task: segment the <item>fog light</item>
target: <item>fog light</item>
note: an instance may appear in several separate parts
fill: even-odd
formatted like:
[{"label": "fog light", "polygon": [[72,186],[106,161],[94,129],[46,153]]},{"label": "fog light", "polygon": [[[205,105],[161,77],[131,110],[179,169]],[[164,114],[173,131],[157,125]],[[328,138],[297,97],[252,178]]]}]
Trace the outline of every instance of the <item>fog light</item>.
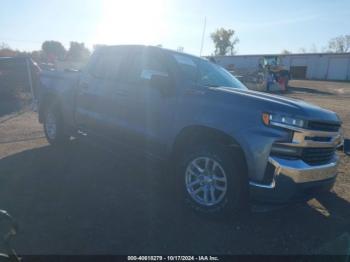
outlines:
[{"label": "fog light", "polygon": [[297,157],[301,155],[301,148],[296,147],[284,146],[286,145],[273,144],[272,148],[271,149],[271,154],[274,155],[284,156]]}]

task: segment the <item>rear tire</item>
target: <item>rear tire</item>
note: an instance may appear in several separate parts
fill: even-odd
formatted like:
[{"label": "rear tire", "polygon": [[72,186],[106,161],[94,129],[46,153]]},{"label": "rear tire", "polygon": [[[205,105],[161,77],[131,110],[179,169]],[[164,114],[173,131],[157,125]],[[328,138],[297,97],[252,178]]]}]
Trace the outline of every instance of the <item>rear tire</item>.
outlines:
[{"label": "rear tire", "polygon": [[245,172],[242,163],[240,163],[238,155],[230,151],[227,147],[215,145],[209,146],[198,146],[186,151],[181,159],[177,169],[177,179],[178,193],[184,203],[192,209],[201,213],[220,214],[238,214],[238,210],[242,207],[242,212],[246,206],[246,186]]},{"label": "rear tire", "polygon": [[48,107],[45,113],[43,125],[44,125],[44,131],[47,141],[52,145],[56,145],[54,146],[65,144],[68,142],[69,138],[64,132],[64,125],[62,115],[57,105],[53,105]]}]

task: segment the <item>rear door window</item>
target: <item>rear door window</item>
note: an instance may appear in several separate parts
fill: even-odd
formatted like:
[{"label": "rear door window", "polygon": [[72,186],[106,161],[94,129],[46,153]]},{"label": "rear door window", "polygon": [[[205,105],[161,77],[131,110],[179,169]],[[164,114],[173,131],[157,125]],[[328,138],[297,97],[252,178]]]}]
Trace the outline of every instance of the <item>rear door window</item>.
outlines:
[{"label": "rear door window", "polygon": [[101,50],[96,58],[95,63],[91,66],[89,71],[94,77],[98,78],[114,80],[120,78],[120,69],[125,59],[127,52],[127,50],[123,48],[118,48],[114,49],[106,50]]},{"label": "rear door window", "polygon": [[152,52],[152,50],[147,50],[149,51],[144,54],[143,59],[142,68],[140,78],[144,80],[149,80],[151,79],[153,75],[168,76],[169,76],[169,74],[165,64],[164,63],[161,59],[161,57],[156,52]]}]

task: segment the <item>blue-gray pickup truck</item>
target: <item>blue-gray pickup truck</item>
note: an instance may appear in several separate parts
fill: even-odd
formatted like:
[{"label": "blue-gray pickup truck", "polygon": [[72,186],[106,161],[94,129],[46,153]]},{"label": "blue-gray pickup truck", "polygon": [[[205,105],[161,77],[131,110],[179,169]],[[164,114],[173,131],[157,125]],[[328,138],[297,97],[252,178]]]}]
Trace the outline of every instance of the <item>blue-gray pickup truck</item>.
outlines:
[{"label": "blue-gray pickup truck", "polygon": [[342,143],[341,121],[335,113],[305,102],[279,96],[249,90],[225,69],[205,59],[156,47],[144,46],[111,46],[99,48],[92,56],[86,67],[80,72],[42,72],[40,77],[39,120],[43,124],[47,139],[52,146],[69,143],[71,137],[83,136],[93,140],[126,146],[153,157],[170,161],[173,172],[163,175],[175,175],[178,196],[196,210],[204,212],[216,212],[221,213],[238,209],[247,197],[266,202],[286,202],[302,199],[316,192],[329,191],[335,182],[339,159],[335,151]]}]

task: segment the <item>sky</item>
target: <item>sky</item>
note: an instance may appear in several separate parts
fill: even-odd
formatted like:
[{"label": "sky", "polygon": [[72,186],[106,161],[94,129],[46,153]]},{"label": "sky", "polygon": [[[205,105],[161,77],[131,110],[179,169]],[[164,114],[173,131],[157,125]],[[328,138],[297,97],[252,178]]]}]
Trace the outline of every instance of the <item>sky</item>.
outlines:
[{"label": "sky", "polygon": [[[88,48],[92,48],[94,44],[132,44],[161,45],[166,48],[173,49],[183,47],[185,52],[200,55],[202,35],[205,31],[202,55],[209,55],[213,53],[215,48],[209,35],[218,28],[234,29],[240,41],[236,47],[238,54],[256,54],[279,53],[285,49],[294,52],[300,52],[303,47],[308,52],[321,51],[327,47],[329,39],[344,34],[350,34],[350,0],[292,0],[286,1],[268,0],[264,1],[252,0],[152,0],[143,1],[130,0],[1,0],[0,31],[0,43],[6,43],[12,48],[26,51],[39,50],[43,41],[48,40],[56,40],[62,42],[67,49],[70,41],[84,42]],[[206,19],[206,27],[203,26]]]}]

